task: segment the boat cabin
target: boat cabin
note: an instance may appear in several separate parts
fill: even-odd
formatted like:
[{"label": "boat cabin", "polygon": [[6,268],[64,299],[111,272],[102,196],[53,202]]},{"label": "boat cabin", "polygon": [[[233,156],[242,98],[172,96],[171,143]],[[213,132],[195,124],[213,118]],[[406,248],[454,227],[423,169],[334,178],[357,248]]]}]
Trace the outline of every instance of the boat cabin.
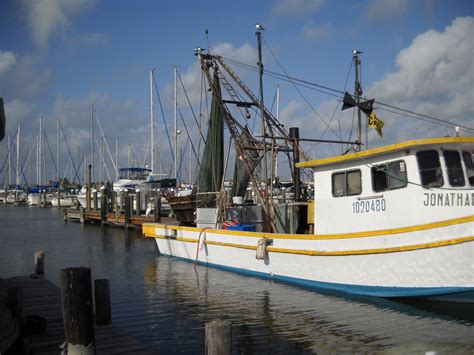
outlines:
[{"label": "boat cabin", "polygon": [[151,169],[138,167],[132,167],[128,168],[120,168],[119,171],[119,179],[138,180],[146,180],[150,173],[151,173]]},{"label": "boat cabin", "polygon": [[314,234],[360,233],[364,232],[416,226],[469,216],[474,212],[474,137],[442,138],[414,140],[345,155],[299,163],[299,168],[312,167],[314,174]]}]

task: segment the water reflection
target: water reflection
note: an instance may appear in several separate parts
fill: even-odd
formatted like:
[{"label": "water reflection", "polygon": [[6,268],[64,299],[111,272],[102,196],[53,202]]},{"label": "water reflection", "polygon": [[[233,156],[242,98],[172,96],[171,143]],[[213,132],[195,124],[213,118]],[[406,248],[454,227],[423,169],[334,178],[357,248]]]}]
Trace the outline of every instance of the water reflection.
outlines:
[{"label": "water reflection", "polygon": [[[263,351],[270,352],[373,352],[420,342],[444,344],[453,343],[462,344],[461,349],[465,350],[472,344],[473,323],[453,316],[421,310],[411,305],[384,299],[356,298],[327,293],[323,294],[252,277],[244,277],[226,271],[198,266],[194,268],[192,264],[166,257],[158,257],[156,263],[145,264],[145,293],[148,304],[148,311],[162,336],[156,345],[158,349],[171,349],[172,344],[180,344],[186,347],[203,348],[205,322],[221,318],[233,321],[233,349],[238,352],[249,353]],[[189,326],[197,328],[190,338]],[[165,323],[167,329],[161,332]]]},{"label": "water reflection", "polygon": [[[204,267],[166,257],[157,256],[156,245],[152,239],[143,239],[138,230],[63,222],[61,211],[49,208],[29,208],[25,206],[0,206],[0,278],[31,274],[34,251],[44,250],[46,254],[46,277],[58,285],[59,269],[72,266],[86,266],[91,268],[93,279],[105,278],[110,280],[113,322],[160,353],[182,353],[195,354],[204,352],[204,322],[222,318],[233,321],[233,353],[258,354],[262,353],[369,352],[391,349],[401,352],[412,351],[405,346],[420,342],[442,344],[450,354],[461,348],[461,353],[467,353],[466,346],[473,344],[474,321],[465,315],[470,311],[463,307],[457,314],[450,309],[442,309],[437,305],[395,302],[389,300],[342,297],[331,293],[319,293],[269,281]],[[453,350],[453,343],[461,345]]]}]

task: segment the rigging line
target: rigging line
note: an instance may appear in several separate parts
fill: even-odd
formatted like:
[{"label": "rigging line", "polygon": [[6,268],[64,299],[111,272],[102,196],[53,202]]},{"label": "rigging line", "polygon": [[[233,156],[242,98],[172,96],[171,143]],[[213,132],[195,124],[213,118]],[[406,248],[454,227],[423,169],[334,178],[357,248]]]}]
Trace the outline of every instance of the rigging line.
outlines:
[{"label": "rigging line", "polygon": [[[264,74],[290,82],[306,88],[320,92],[334,97],[339,97],[339,95],[344,93],[342,91],[334,89],[321,85],[304,80],[293,77],[286,77],[282,74],[267,70],[264,70]],[[474,130],[474,128],[464,126],[442,119],[408,110],[387,104],[383,103],[379,101],[374,101],[379,105],[388,107],[418,116],[424,117],[436,121],[443,122],[451,126],[458,126],[465,129],[470,130]],[[227,61],[243,68],[257,72],[258,68],[251,65],[239,62],[228,58],[223,58]],[[336,93],[334,94],[320,90],[316,90],[315,87]],[[361,97],[362,100],[367,98]],[[412,118],[418,119],[418,117],[414,117]]]},{"label": "rigging line", "polygon": [[[110,181],[112,180],[108,170],[107,165],[105,161],[104,156],[103,154],[99,154],[100,157],[104,168],[105,168],[106,173]],[[98,140],[94,141],[96,142],[98,148],[100,153],[101,153],[101,146]],[[100,137],[100,138],[103,142],[105,139],[105,137]]]},{"label": "rigging line", "polygon": [[[105,143],[105,146],[109,156],[109,158],[115,171],[117,177],[119,175],[118,173],[118,169],[116,165],[110,150],[101,124],[99,119],[98,114],[96,110],[94,110],[94,113],[103,138],[103,142]],[[110,179],[110,174],[109,177]]]},{"label": "rigging line", "polygon": [[[199,127],[199,123],[198,122],[195,114],[193,109],[189,98],[185,87],[178,69],[176,67],[176,71],[182,87],[189,106],[193,116],[194,120],[198,127]],[[203,141],[205,141],[204,137],[202,134],[201,129],[200,131],[200,135]]]},{"label": "rigging line", "polygon": [[79,185],[81,182],[79,175],[78,177],[78,172],[75,165],[74,160],[71,153],[67,138],[65,134],[64,127],[63,129],[62,123],[60,119],[58,119],[61,131],[65,140],[68,152],[70,158],[74,169],[75,175],[75,176],[72,182],[74,183],[74,182],[77,176],[78,181]]},{"label": "rigging line", "polygon": [[[11,146],[7,147],[7,142],[5,142],[5,146],[7,149],[6,148],[6,153],[10,153],[13,151],[13,147],[15,143],[15,139],[11,139],[10,141],[10,145]],[[5,157],[4,162],[0,171],[0,172],[4,172],[4,168],[6,164],[8,161],[8,154],[6,154]]]},{"label": "rigging line", "polygon": [[154,75],[152,75],[155,89],[160,107],[161,115],[162,113],[162,118],[166,133],[168,140],[170,150],[172,158],[172,161],[174,161],[174,154],[167,126],[163,109],[161,99],[159,93]]},{"label": "rigging line", "polygon": [[[313,112],[326,126],[335,136],[342,140],[342,137],[339,137],[337,134],[329,125],[324,119],[314,108],[304,95],[302,93],[299,89],[297,85],[296,86],[292,80],[291,82],[292,84],[297,91]],[[281,70],[285,73],[285,75],[289,78],[288,74],[282,66],[265,40],[264,41],[265,45],[269,51],[273,58],[279,66]]]},{"label": "rigging line", "polygon": [[[287,73],[283,74],[265,69],[264,70],[264,74],[277,78],[283,79],[285,81],[297,83],[301,86],[303,84],[307,85],[311,87],[315,87],[326,90],[332,92],[336,94],[335,96],[339,96],[345,92],[325,86],[305,80],[290,76]],[[227,61],[243,68],[254,71],[259,71],[258,67],[223,57]]]},{"label": "rigging line", "polygon": [[[354,60],[353,56],[352,58],[346,75],[346,79],[344,84],[344,88],[343,92],[345,93],[347,86],[350,74]],[[332,123],[333,119],[335,116],[336,112],[338,109],[340,105],[340,102],[342,102],[344,94],[341,93],[340,101],[339,99],[334,109],[333,113],[329,121],[328,125],[330,125]],[[327,127],[323,132],[320,138],[321,139],[322,139],[327,131]],[[340,136],[342,140],[342,134],[340,131]],[[318,144],[316,143],[313,145],[315,146]],[[352,133],[352,129],[351,127],[351,131]]]},{"label": "rigging line", "polygon": [[[441,125],[448,127],[453,127],[457,126],[465,130],[470,131],[474,131],[474,127],[469,127],[444,120],[436,118],[426,115],[417,113],[409,110],[398,108],[397,107],[375,101],[377,104],[391,108],[396,109],[394,110],[402,111],[406,116],[423,121]],[[402,115],[402,113],[395,111],[382,108],[377,108],[380,110],[393,113],[395,114]]]},{"label": "rigging line", "polygon": [[52,163],[55,171],[57,172],[57,169],[53,153],[52,154],[52,150],[47,136],[46,133],[44,134],[49,151]]},{"label": "rigging line", "polygon": [[191,143],[191,147],[193,151],[195,157],[198,164],[199,169],[200,167],[200,162],[196,151],[194,145],[191,140],[191,137],[184,119],[182,113],[180,109],[178,107],[178,111],[184,127],[189,140]]},{"label": "rigging line", "polygon": [[[181,167],[182,169],[183,158],[185,155],[189,141],[188,139],[185,144],[185,146],[183,150],[182,151],[181,158],[177,172],[180,177],[181,177]],[[180,178],[180,182],[181,181],[183,180]]]}]

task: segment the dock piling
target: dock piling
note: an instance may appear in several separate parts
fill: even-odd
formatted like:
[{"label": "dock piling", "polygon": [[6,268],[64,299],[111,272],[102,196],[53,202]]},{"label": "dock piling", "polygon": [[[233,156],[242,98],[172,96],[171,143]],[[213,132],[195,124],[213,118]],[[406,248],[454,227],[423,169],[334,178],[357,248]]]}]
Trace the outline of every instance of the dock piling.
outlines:
[{"label": "dock piling", "polygon": [[23,289],[20,287],[11,287],[7,289],[7,304],[12,314],[18,325],[19,329],[20,337],[24,326],[25,317],[24,310],[24,300]]},{"label": "dock piling", "polygon": [[111,315],[111,311],[110,292],[109,280],[105,279],[98,279],[94,281],[95,297],[95,303],[96,325],[108,325],[112,323]]},{"label": "dock piling", "polygon": [[91,272],[90,268],[82,267],[73,267],[62,269],[60,273],[60,283],[62,310],[66,343],[69,355],[81,354],[86,355],[91,354],[95,354],[95,334],[93,318],[92,288],[91,283]]},{"label": "dock piling", "polygon": [[37,276],[44,276],[45,262],[45,252],[43,251],[36,251],[34,255],[34,263],[35,261],[34,270],[34,275]]},{"label": "dock piling", "polygon": [[214,320],[216,321],[206,322],[205,327],[205,355],[224,355],[231,354],[231,322],[223,320]]},{"label": "dock piling", "polygon": [[136,215],[140,215],[141,213],[141,193],[137,188],[136,193]]}]

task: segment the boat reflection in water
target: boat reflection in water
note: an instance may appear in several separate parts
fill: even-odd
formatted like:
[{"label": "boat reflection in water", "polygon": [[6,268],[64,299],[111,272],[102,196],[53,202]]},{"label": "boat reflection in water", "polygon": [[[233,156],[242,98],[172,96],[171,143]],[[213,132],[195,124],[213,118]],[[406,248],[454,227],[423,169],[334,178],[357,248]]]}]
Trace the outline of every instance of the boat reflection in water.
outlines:
[{"label": "boat reflection in water", "polygon": [[467,317],[473,309],[464,309],[465,318],[451,311],[446,303],[443,310],[430,304],[437,311],[422,309],[423,302],[412,304],[380,298],[363,298],[325,292],[320,293],[257,278],[243,276],[213,268],[209,268],[178,260],[160,256],[155,263],[145,265],[145,296],[149,304],[147,308],[151,323],[159,335],[153,347],[159,351],[175,350],[184,351],[204,349],[204,322],[219,319],[232,320],[232,350],[240,353],[277,352],[305,353],[352,352],[417,352],[436,351],[450,353],[472,353],[474,349],[474,319]]}]

